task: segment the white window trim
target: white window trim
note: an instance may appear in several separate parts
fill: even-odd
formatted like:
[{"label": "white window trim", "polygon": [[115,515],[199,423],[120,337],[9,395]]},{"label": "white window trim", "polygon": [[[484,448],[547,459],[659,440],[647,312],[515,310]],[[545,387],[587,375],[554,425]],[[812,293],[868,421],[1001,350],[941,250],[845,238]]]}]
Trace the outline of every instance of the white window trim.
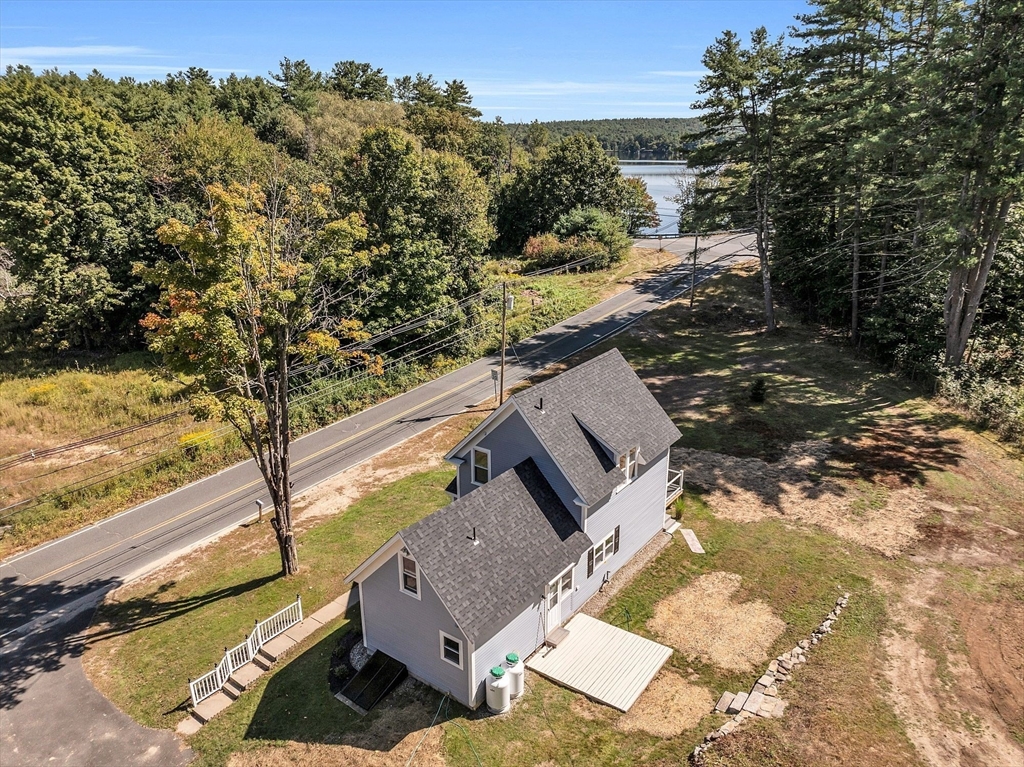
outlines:
[{"label": "white window trim", "polygon": [[470,468],[470,477],[471,483],[475,486],[481,486],[486,483],[476,482],[476,471],[477,467],[475,461],[475,452],[480,452],[487,455],[487,482],[491,481],[492,477],[492,461],[491,450],[480,447],[473,447],[470,452],[469,460]]},{"label": "white window trim", "polygon": [[[606,538],[597,543],[593,548],[594,552],[594,571],[596,573],[599,566],[606,564],[614,552],[614,529]],[[597,552],[600,548],[602,558],[599,563],[597,556]],[[612,551],[612,553],[607,552]]]},{"label": "white window trim", "polygon": [[[411,555],[407,555],[399,550],[397,559],[398,561],[398,570],[399,588],[400,592],[408,596],[417,600],[421,600],[422,582],[422,575],[420,571],[418,563]],[[404,575],[403,558],[408,559],[413,562],[416,568],[416,584],[418,590],[414,593],[405,588],[404,579]]]},{"label": "white window trim", "polygon": [[[461,670],[464,668],[464,644],[462,640],[439,629],[439,650],[441,660]],[[444,641],[446,638],[451,640],[457,644],[459,648],[459,663],[455,663],[447,658],[444,651]]]},{"label": "white window trim", "polygon": [[548,598],[550,597],[552,584],[554,584],[556,591],[560,591],[561,580],[566,574],[570,574],[571,581],[568,594],[572,594],[575,590],[575,564],[571,564],[554,578],[545,586],[544,601],[545,609],[548,609]]}]

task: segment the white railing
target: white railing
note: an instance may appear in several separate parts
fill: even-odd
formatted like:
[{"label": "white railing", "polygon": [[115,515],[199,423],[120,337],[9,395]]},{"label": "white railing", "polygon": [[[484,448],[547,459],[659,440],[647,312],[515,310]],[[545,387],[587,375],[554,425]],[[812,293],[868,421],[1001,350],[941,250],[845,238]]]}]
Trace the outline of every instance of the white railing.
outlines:
[{"label": "white railing", "polygon": [[263,621],[256,621],[254,629],[245,641],[233,648],[225,648],[224,657],[214,666],[213,670],[194,680],[188,680],[193,705],[214,694],[224,686],[233,672],[254,659],[262,646],[285,631],[303,620],[301,597],[297,597],[296,601]]},{"label": "white railing", "polygon": [[682,469],[678,471],[670,469],[668,471],[668,478],[666,492],[666,506],[670,504],[683,493],[683,485],[684,473]]}]

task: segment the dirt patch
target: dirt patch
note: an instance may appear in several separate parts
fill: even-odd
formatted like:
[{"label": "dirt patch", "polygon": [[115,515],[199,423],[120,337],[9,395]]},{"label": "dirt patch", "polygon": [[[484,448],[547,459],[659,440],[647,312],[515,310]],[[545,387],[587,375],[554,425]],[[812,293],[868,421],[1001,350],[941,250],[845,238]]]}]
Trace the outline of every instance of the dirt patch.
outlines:
[{"label": "dirt patch", "polygon": [[1024,622],[1024,604],[1004,601],[991,604],[979,604],[975,601],[963,599],[955,606],[963,628],[970,664],[977,673],[984,688],[983,703],[991,703],[1004,723],[1020,737],[1024,735],[1024,635],[1020,632]]},{"label": "dirt patch", "polygon": [[228,767],[347,767],[401,767],[407,764],[415,749],[415,764],[419,767],[443,767],[445,761],[442,752],[442,729],[439,725],[428,729],[433,713],[431,706],[418,702],[392,709],[377,717],[365,731],[345,734],[339,744],[313,744],[289,742],[282,746],[265,746],[254,750],[237,752],[228,759]]},{"label": "dirt patch", "polygon": [[833,446],[822,439],[791,444],[777,461],[769,463],[759,458],[744,458],[684,448],[673,450],[672,463],[686,469],[686,482],[707,491],[706,500],[719,516],[736,522],[755,522],[771,517],[817,525],[839,536],[874,549],[890,557],[897,555],[921,537],[916,523],[926,515],[926,495],[919,487],[909,486],[887,489],[855,478],[836,476],[829,462]]},{"label": "dirt patch", "polygon": [[[906,728],[907,734],[924,760],[935,767],[1017,767],[1024,762],[1024,749],[1013,740],[999,714],[991,703],[985,678],[975,670],[968,657],[953,649],[941,646],[929,652],[928,647],[944,639],[943,632],[937,629],[933,619],[942,597],[943,571],[929,567],[917,574],[904,588],[893,610],[893,616],[903,627],[883,639],[889,658],[883,670],[889,683],[890,701]],[[1006,685],[1013,666],[994,661],[1001,644],[983,635],[975,644],[975,652],[988,659],[991,679]],[[983,618],[976,630],[986,631],[986,622]]]},{"label": "dirt patch", "polygon": [[688,586],[659,602],[655,607],[653,618],[648,623],[648,627],[681,653],[704,660],[724,669],[743,672],[755,670],[756,665],[768,658],[768,650],[785,629],[785,622],[776,616],[768,605],[760,601],[737,603],[731,599],[741,584],[741,576],[725,572],[714,572],[701,576]]},{"label": "dirt patch", "polygon": [[672,738],[698,725],[701,719],[711,711],[715,703],[711,692],[706,688],[691,684],[674,671],[662,670],[629,711],[616,721],[616,728],[626,732],[642,731],[663,738]]}]

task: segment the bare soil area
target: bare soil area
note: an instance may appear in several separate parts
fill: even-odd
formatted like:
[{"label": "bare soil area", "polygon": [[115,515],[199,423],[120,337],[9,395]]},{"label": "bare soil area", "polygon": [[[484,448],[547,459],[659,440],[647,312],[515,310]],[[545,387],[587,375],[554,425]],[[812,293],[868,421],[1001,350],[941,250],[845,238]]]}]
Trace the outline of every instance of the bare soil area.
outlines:
[{"label": "bare soil area", "polygon": [[[992,694],[991,681],[1008,691],[1013,689],[1014,660],[1020,673],[1020,641],[1003,642],[1002,631],[1019,635],[1019,626],[1002,626],[1011,616],[993,606],[983,612],[999,614],[995,636],[981,636],[967,628],[968,655],[954,647],[944,646],[952,637],[939,612],[948,575],[936,568],[928,568],[921,571],[903,587],[891,610],[901,628],[884,639],[889,661],[885,666],[891,702],[904,724],[908,735],[925,761],[935,767],[1018,767],[1024,763],[1024,750],[1010,735],[1005,717],[1019,717],[1019,700],[1002,702],[1006,715],[1000,710]],[[987,669],[988,679],[974,667],[978,662]]]},{"label": "bare soil area", "polygon": [[686,482],[707,491],[705,498],[719,516],[737,522],[754,522],[771,517],[818,526],[838,536],[871,548],[887,556],[896,556],[921,537],[917,524],[926,514],[927,495],[900,472],[887,475],[889,482],[874,483],[848,469],[848,464],[836,461],[837,447],[828,441],[814,440],[790,444],[778,461],[768,462],[760,458],[746,458],[683,448],[673,450],[673,463],[678,462],[686,472]]},{"label": "bare soil area", "polygon": [[657,604],[647,626],[671,646],[685,655],[698,658],[727,670],[745,672],[754,670],[756,665],[767,659],[769,649],[785,628],[785,623],[773,613],[771,607],[760,601],[737,603],[732,600],[741,583],[741,577],[733,573],[713,572],[701,576],[684,588]]},{"label": "bare soil area", "polygon": [[619,718],[615,726],[625,732],[641,731],[663,738],[672,738],[697,725],[714,708],[715,700],[707,688],[689,683],[677,672],[664,668],[628,712]]}]

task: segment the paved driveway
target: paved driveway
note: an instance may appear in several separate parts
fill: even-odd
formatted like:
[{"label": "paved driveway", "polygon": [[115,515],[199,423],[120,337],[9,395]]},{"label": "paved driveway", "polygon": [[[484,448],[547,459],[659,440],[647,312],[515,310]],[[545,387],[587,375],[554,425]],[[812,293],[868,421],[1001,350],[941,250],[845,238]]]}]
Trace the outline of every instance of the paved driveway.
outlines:
[{"label": "paved driveway", "polygon": [[145,728],[120,711],[95,689],[84,673],[80,658],[84,645],[81,633],[88,625],[92,610],[84,610],[68,622],[58,622],[39,632],[4,647],[0,656],[0,766],[5,767],[134,767],[140,765],[159,767],[177,767],[191,762],[192,754],[172,731]]}]

